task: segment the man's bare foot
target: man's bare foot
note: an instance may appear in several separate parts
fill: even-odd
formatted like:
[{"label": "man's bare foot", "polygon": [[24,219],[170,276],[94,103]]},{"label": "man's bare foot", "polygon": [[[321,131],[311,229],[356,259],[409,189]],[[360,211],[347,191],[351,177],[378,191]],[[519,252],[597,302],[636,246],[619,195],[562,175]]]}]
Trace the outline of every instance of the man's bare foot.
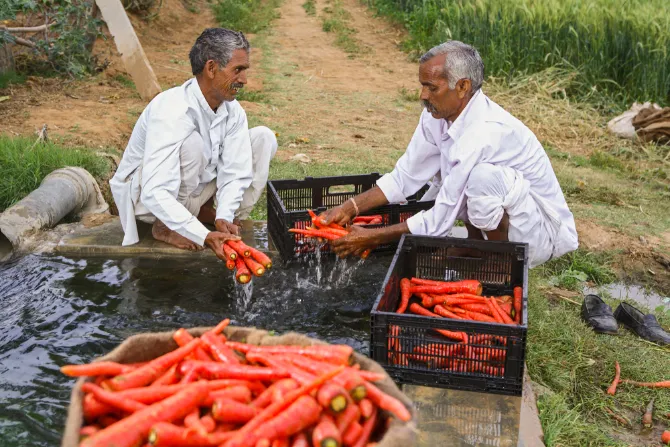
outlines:
[{"label": "man's bare foot", "polygon": [[203,223],[208,224],[214,225],[216,218],[216,211],[214,208],[212,198],[208,202],[203,205],[200,209],[197,217],[199,221]]},{"label": "man's bare foot", "polygon": [[152,236],[157,240],[165,242],[181,249],[193,251],[198,251],[202,249],[198,244],[182,236],[166,227],[162,222],[157,219],[152,227]]}]

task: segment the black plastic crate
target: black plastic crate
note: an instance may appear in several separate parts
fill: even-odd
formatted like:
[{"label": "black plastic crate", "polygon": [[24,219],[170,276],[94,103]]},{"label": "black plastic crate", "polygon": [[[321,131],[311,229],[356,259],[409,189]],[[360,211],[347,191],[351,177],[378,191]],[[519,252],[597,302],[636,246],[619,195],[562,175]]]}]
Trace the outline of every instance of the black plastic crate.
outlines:
[{"label": "black plastic crate", "polygon": [[[522,391],[527,329],[528,244],[405,235],[401,240],[371,314],[371,357],[382,365],[397,382],[437,387],[513,395],[521,395]],[[523,286],[523,306],[520,326],[422,316],[409,313],[395,314],[400,302],[400,279],[412,277],[446,281],[466,279],[479,280],[483,286],[483,296],[512,295],[514,286]],[[439,329],[462,332],[468,334],[469,348],[437,333]],[[470,249],[472,253],[464,254],[461,249]],[[409,303],[416,302],[417,298],[413,297]]]},{"label": "black plastic crate", "polygon": [[[305,228],[312,224],[307,210],[309,209],[319,213],[329,208],[339,205],[376,185],[376,181],[382,176],[378,173],[371,174],[317,178],[307,177],[303,180],[274,180],[267,183],[268,232],[273,243],[284,260],[289,260],[303,253],[315,251],[316,246],[312,239],[287,232],[293,228]],[[427,189],[427,185],[414,195],[407,198],[407,203],[388,205],[361,214],[365,215],[381,215],[383,220],[382,225],[374,225],[369,227],[387,226],[403,222],[421,210],[427,210],[433,207],[434,201],[419,202],[418,200]],[[394,252],[398,244],[387,244],[376,248],[374,252]],[[320,248],[322,252],[330,252],[328,244]]]}]

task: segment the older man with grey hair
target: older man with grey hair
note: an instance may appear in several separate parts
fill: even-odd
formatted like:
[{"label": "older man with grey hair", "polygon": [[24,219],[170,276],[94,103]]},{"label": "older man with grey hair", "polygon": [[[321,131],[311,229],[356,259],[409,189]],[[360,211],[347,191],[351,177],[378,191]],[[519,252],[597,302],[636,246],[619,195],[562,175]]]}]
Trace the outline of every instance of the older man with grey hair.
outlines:
[{"label": "older man with grey hair", "polygon": [[[239,239],[236,222],[247,217],[260,196],[268,177],[269,164],[277,149],[275,134],[265,126],[249,129],[245,112],[235,97],[247,82],[246,72],[249,67],[249,43],[242,33],[220,28],[207,29],[198,37],[189,54],[194,78],[155,97],[139,117],[118,168],[110,184],[125,234],[123,246],[139,242],[136,219],[154,224],[152,230],[153,237],[183,249],[198,250],[208,245],[221,259],[226,259],[221,247],[226,239]],[[203,223],[213,224],[217,231],[210,231]]]},{"label": "older man with grey hair", "polygon": [[434,207],[418,214],[399,224],[379,229],[363,229],[353,226],[350,235],[331,242],[334,250],[341,256],[360,254],[366,249],[397,240],[405,233],[435,236],[447,236],[457,220],[464,221],[470,238],[522,242],[529,243],[529,260],[532,267],[576,249],[578,242],[574,219],[568,207],[548,157],[538,139],[526,126],[495,103],[481,91],[484,78],[484,64],[477,50],[471,46],[457,41],[448,41],[431,49],[420,58],[419,79],[422,86],[421,99],[425,108],[405,154],[400,158],[392,172],[379,179],[377,186],[324,213],[322,217],[329,223],[347,224],[358,214],[389,203],[400,203],[429,182],[431,187],[422,200],[435,200]]}]

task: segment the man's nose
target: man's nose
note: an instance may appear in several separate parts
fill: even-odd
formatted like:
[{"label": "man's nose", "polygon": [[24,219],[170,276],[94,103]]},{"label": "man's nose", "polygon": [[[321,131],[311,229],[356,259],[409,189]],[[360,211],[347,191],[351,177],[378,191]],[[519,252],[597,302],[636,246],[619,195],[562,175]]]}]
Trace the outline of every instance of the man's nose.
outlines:
[{"label": "man's nose", "polygon": [[238,76],[238,82],[243,84],[247,84],[247,76],[245,72],[243,70]]},{"label": "man's nose", "polygon": [[425,101],[429,99],[429,93],[427,88],[426,87],[422,87],[420,95],[420,99]]}]

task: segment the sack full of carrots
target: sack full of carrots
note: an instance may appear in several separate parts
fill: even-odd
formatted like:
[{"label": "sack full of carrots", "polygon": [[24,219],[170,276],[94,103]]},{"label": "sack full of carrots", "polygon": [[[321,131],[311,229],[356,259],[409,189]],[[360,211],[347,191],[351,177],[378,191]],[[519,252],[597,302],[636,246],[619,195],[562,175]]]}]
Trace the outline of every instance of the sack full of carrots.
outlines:
[{"label": "sack full of carrots", "polygon": [[226,319],[214,328],[198,328],[132,336],[107,355],[88,364],[62,366],[61,371],[66,375],[78,378],[73,389],[61,447],[185,446],[240,447],[312,446],[316,447],[367,446],[401,447],[413,445],[416,431],[415,416],[411,402],[397,387],[381,366],[344,345],[330,345],[296,333],[274,336],[263,330],[231,327]]},{"label": "sack full of carrots", "polygon": [[[478,280],[465,280],[449,282],[415,278],[401,278],[400,283],[400,298],[396,313],[402,314],[407,313],[429,317],[457,321],[470,321],[516,326],[521,325],[523,309],[523,287],[514,287],[512,296],[483,296],[483,286]],[[388,330],[388,360],[392,365],[401,366],[422,365],[437,369],[465,373],[476,373],[499,377],[504,376],[508,341],[506,336],[434,328],[436,336],[429,342],[422,344],[403,345],[402,327],[391,325]]]}]

